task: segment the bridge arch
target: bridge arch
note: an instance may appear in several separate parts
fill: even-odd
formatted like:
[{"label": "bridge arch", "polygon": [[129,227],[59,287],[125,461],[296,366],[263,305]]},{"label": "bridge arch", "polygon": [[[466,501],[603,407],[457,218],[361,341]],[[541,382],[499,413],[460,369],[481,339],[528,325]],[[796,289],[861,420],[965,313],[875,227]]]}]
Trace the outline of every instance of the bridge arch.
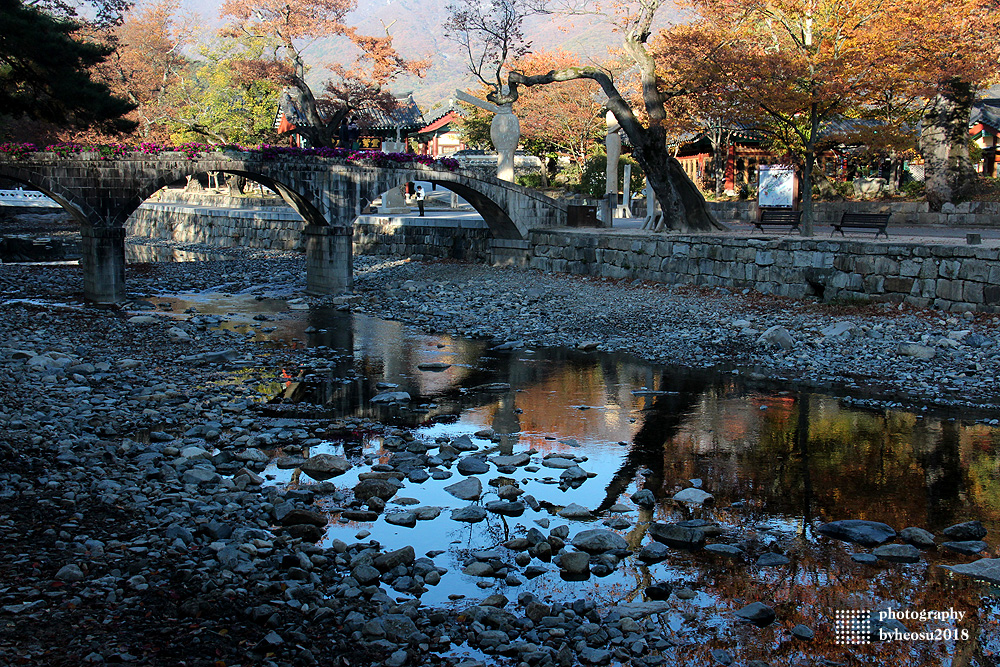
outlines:
[{"label": "bridge arch", "polygon": [[91,224],[94,212],[87,203],[50,176],[40,172],[35,172],[16,165],[0,164],[0,177],[26,185],[41,192],[57,203],[83,227]]},{"label": "bridge arch", "polygon": [[408,181],[426,181],[457,193],[464,199],[484,218],[494,238],[526,240],[531,228],[561,225],[566,223],[566,210],[564,206],[542,193],[492,177],[462,170],[450,171],[425,167],[410,167],[391,169],[381,169],[362,177],[362,195],[370,200],[393,187],[397,187]]},{"label": "bridge arch", "polygon": [[302,217],[306,225],[325,226],[330,224],[321,211],[305,196],[295,189],[294,179],[284,179],[279,180],[254,169],[239,167],[206,168],[197,162],[192,162],[188,168],[177,168],[165,174],[159,174],[154,178],[140,183],[134,196],[123,201],[116,222],[123,227],[127,220],[148,198],[161,189],[172,184],[185,180],[187,176],[210,172],[216,172],[244,177],[250,181],[258,183],[275,192]]},{"label": "bridge arch", "polygon": [[429,182],[455,193],[468,202],[487,224],[493,238],[512,239],[519,239],[524,238],[524,233],[500,205],[482,192],[468,184],[457,180],[445,179],[428,174],[413,173],[398,176],[398,181],[388,187],[384,187],[384,183],[377,186],[378,192],[369,191],[361,195],[370,202],[393,187],[400,187],[407,182],[416,181]]},{"label": "bridge arch", "polygon": [[316,294],[337,294],[351,288],[352,225],[363,192],[371,198],[407,181],[428,181],[458,193],[481,213],[496,240],[526,242],[531,228],[565,225],[566,207],[540,193],[487,176],[416,163],[384,164],[363,160],[353,162],[308,155],[267,155],[251,152],[236,153],[218,151],[192,157],[180,152],[164,152],[156,155],[132,154],[107,160],[93,151],[68,156],[41,152],[19,157],[0,155],[0,176],[36,187],[64,206],[81,223],[84,290],[86,297],[99,302],[115,302],[124,299],[124,241],[126,220],[139,205],[159,189],[192,173],[217,172],[240,175],[278,192],[305,220],[307,291]]}]

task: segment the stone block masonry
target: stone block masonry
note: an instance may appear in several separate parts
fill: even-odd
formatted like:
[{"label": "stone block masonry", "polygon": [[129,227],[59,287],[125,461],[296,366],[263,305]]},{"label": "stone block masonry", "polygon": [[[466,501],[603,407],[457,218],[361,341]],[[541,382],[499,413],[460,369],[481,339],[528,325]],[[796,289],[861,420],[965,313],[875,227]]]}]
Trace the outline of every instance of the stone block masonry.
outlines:
[{"label": "stone block masonry", "polygon": [[[430,218],[362,216],[353,226],[353,250],[355,254],[407,257],[422,260],[452,259],[511,266],[527,266],[546,271],[624,279],[640,279],[668,283],[755,289],[763,293],[799,298],[812,297],[827,300],[855,298],[894,302],[950,311],[1000,312],[1000,249],[992,247],[923,244],[819,237],[808,239],[799,237],[763,238],[723,235],[690,236],[560,228],[534,229],[526,240],[493,238],[486,224],[478,220],[455,221]],[[145,205],[133,217],[129,230],[136,234],[225,247],[236,245],[289,250],[306,249],[302,217],[284,208],[235,209]]]},{"label": "stone block masonry", "polygon": [[[994,228],[1000,227],[1000,202],[965,202],[957,204],[945,204],[940,212],[931,212],[927,202],[883,201],[843,201],[839,202],[814,202],[815,224],[828,226],[840,221],[844,212],[861,213],[890,213],[890,235],[893,226],[920,226],[924,225],[953,227]],[[748,224],[757,218],[757,203],[750,201],[709,202],[709,208],[722,223],[741,223]]]},{"label": "stone block masonry", "polygon": [[528,265],[538,270],[619,279],[640,279],[665,283],[753,289],[762,293],[795,298],[814,297],[826,301],[837,299],[861,299],[899,303],[956,312],[965,311],[1000,312],[1000,248],[849,240],[786,238],[776,239],[710,235],[689,236],[560,229],[534,230],[530,236],[532,252]]},{"label": "stone block masonry", "polygon": [[305,223],[301,216],[289,207],[283,205],[270,207],[242,208],[209,207],[180,203],[146,203],[139,207],[129,219],[127,228],[130,235],[148,238],[163,238],[185,243],[203,244],[219,247],[230,247],[237,246],[281,250],[305,250],[304,232]]},{"label": "stone block masonry", "polygon": [[403,256],[418,260],[453,259],[482,263],[491,263],[491,234],[485,222],[475,219],[454,221],[424,217],[394,217],[364,216],[354,221],[354,254],[381,256]]},{"label": "stone block masonry", "polygon": [[[283,206],[236,208],[194,206],[184,203],[143,204],[129,220],[128,230],[131,235],[147,238],[156,238],[221,247],[242,247],[284,250],[306,250],[305,223],[291,208]],[[452,259],[490,263],[492,259],[491,233],[487,224],[481,218],[456,221],[414,216],[361,216],[353,225],[354,253],[379,256],[404,256],[419,260]],[[497,240],[505,247],[526,242]]]}]

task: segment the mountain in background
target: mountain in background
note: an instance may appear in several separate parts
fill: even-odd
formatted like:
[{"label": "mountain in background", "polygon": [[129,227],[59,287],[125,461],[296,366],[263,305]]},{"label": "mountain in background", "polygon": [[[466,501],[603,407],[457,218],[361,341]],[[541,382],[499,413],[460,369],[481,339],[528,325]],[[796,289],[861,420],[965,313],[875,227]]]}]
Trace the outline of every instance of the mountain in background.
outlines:
[{"label": "mountain in background", "polygon": [[[425,110],[450,98],[456,88],[479,87],[469,71],[466,57],[457,44],[445,37],[442,26],[447,16],[447,2],[419,0],[358,0],[358,7],[349,17],[349,23],[367,34],[382,34],[387,26],[392,35],[394,46],[405,57],[413,59],[428,58],[432,62],[424,78],[408,76],[397,80],[391,89],[398,94],[411,92],[421,108]],[[608,25],[593,17],[571,17],[548,15],[531,17],[526,21],[524,32],[535,50],[566,50],[580,55],[582,59],[598,62],[607,59],[609,47],[617,47],[620,41]],[[307,60],[314,64],[313,75],[322,81],[322,64],[350,60],[353,56],[352,47],[339,40],[318,40],[306,49]],[[219,0],[185,0],[184,7],[201,15],[201,25],[209,27],[221,25],[218,15]],[[676,15],[664,10],[662,20],[664,24]]]}]

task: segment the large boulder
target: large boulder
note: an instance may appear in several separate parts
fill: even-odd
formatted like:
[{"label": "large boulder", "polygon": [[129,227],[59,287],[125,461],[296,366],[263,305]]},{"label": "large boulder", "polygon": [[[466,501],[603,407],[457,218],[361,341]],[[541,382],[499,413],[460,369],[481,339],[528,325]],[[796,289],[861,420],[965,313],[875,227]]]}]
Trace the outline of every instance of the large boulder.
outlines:
[{"label": "large boulder", "polygon": [[530,456],[526,453],[518,453],[518,454],[495,456],[490,459],[497,467],[518,467],[527,465],[530,461]]},{"label": "large boulder", "polygon": [[883,523],[864,520],[842,520],[828,523],[818,528],[818,532],[826,536],[867,546],[877,546],[895,537],[896,533],[891,527]]},{"label": "large boulder", "polygon": [[571,575],[583,575],[589,573],[590,559],[589,554],[582,552],[567,552],[560,555],[560,569],[564,572]]},{"label": "large boulder", "polygon": [[476,456],[469,456],[460,460],[457,466],[458,472],[464,475],[474,475],[487,473],[490,469],[488,463],[483,459]]},{"label": "large boulder", "polygon": [[451,515],[452,520],[471,523],[476,523],[481,521],[487,517],[487,510],[482,507],[475,505],[470,505],[463,508],[452,510]]},{"label": "large boulder", "polygon": [[507,516],[517,517],[522,515],[525,510],[525,503],[521,501],[493,501],[486,503],[485,508],[490,512]]},{"label": "large boulder", "polygon": [[573,538],[571,544],[578,549],[590,553],[601,553],[612,550],[628,549],[628,544],[625,539],[616,533],[609,530],[601,529],[591,529],[582,531]]},{"label": "large boulder", "polygon": [[757,343],[758,345],[778,347],[786,351],[792,349],[795,345],[795,341],[790,332],[783,327],[777,325],[769,328],[758,338]]},{"label": "large boulder", "polygon": [[903,545],[897,544],[886,544],[874,549],[873,554],[879,559],[891,562],[908,563],[917,563],[920,559],[920,552],[915,546],[908,544]]},{"label": "large boulder", "polygon": [[693,550],[701,548],[705,542],[705,533],[699,528],[693,528],[664,523],[654,523],[649,527],[648,531],[652,539],[672,547]]},{"label": "large boulder", "polygon": [[313,478],[321,481],[339,475],[346,473],[352,467],[349,461],[343,457],[327,454],[318,454],[307,459],[302,463],[301,468],[302,472]]},{"label": "large boulder", "polygon": [[766,626],[775,620],[776,616],[775,611],[770,607],[760,602],[754,602],[747,605],[735,612],[736,616],[744,620],[759,626]]},{"label": "large boulder", "polygon": [[445,487],[445,491],[460,499],[468,501],[476,501],[482,496],[482,485],[479,479],[475,477],[468,477],[454,484]]},{"label": "large boulder", "polygon": [[409,566],[413,564],[415,559],[415,552],[412,546],[407,546],[396,550],[382,554],[374,558],[373,565],[383,572],[389,571],[398,566]]},{"label": "large boulder", "polygon": [[558,516],[569,519],[581,519],[588,520],[593,518],[593,515],[590,510],[576,503],[572,503],[558,512]]},{"label": "large boulder", "polygon": [[988,582],[996,586],[1000,586],[1000,559],[983,558],[971,563],[961,564],[952,566],[944,565],[940,566],[953,572],[979,580]]},{"label": "large boulder", "polygon": [[959,541],[981,540],[987,535],[987,530],[980,521],[971,521],[950,526],[942,531],[944,535],[952,540]]},{"label": "large boulder", "polygon": [[393,480],[385,479],[364,479],[357,484],[354,488],[355,497],[359,500],[364,501],[373,497],[377,497],[387,501],[391,499],[396,493],[401,485]]},{"label": "large boulder", "polygon": [[676,502],[695,505],[700,505],[710,503],[715,499],[713,495],[697,488],[686,488],[674,495],[672,499]]}]

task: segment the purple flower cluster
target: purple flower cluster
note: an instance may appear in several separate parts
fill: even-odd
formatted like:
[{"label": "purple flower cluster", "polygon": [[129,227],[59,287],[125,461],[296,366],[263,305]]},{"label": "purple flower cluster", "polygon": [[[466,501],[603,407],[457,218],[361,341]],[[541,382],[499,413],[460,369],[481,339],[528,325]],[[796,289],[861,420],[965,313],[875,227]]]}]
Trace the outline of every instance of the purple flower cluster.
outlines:
[{"label": "purple flower cluster", "polygon": [[431,156],[406,153],[384,153],[380,151],[355,150],[340,148],[303,148],[284,146],[263,145],[255,147],[247,147],[234,144],[218,145],[190,142],[174,146],[151,142],[143,142],[135,146],[124,144],[105,144],[88,146],[67,141],[42,148],[30,143],[0,143],[0,154],[22,159],[32,152],[50,152],[62,157],[88,152],[96,152],[100,160],[120,159],[130,154],[155,155],[167,152],[181,152],[190,160],[196,159],[200,154],[214,152],[232,152],[249,153],[254,159],[269,160],[291,157],[311,156],[342,161],[346,163],[364,163],[382,167],[416,164],[440,167],[452,172],[460,167],[457,160],[450,158],[435,159]]}]

